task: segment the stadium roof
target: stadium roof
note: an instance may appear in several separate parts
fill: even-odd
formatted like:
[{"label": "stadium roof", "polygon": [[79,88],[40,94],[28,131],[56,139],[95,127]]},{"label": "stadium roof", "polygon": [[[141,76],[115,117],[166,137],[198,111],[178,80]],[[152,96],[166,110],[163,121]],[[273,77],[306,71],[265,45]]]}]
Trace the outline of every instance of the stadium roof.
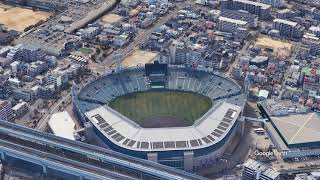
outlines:
[{"label": "stadium roof", "polygon": [[286,143],[286,144],[290,146],[291,145],[307,143],[320,142],[320,118],[318,114],[313,112],[312,113],[302,114],[296,114],[287,116],[275,117],[271,117],[273,124],[280,134],[282,138]]},{"label": "stadium roof", "polygon": [[210,109],[206,114],[196,121],[194,125],[187,127],[159,128],[143,128],[136,124],[130,120],[107,106],[103,106],[92,110],[85,113],[88,118],[99,131],[106,137],[115,144],[128,149],[142,151],[157,151],[180,150],[187,150],[204,148],[215,144],[222,140],[226,136],[233,126],[241,111],[241,107],[224,102],[220,102]]}]

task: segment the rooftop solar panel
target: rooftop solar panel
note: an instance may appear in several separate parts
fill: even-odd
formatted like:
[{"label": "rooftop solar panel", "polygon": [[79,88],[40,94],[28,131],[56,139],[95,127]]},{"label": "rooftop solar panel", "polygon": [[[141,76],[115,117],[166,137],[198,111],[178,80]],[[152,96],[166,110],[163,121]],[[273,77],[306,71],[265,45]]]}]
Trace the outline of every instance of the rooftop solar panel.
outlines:
[{"label": "rooftop solar panel", "polygon": [[105,132],[108,132],[114,129],[110,126],[104,129]]},{"label": "rooftop solar panel", "polygon": [[219,125],[217,128],[223,131],[225,131],[227,128],[224,127]]},{"label": "rooftop solar panel", "polygon": [[230,125],[224,122],[222,122],[218,125],[220,125],[227,128],[227,127]]},{"label": "rooftop solar panel", "polygon": [[121,135],[115,140],[118,142],[124,139],[125,137]]},{"label": "rooftop solar panel", "polygon": [[216,140],[210,135],[208,135],[207,138],[208,138],[212,141]]},{"label": "rooftop solar panel", "polygon": [[197,140],[190,140],[190,144],[192,147],[199,146],[199,144]]},{"label": "rooftop solar panel", "polygon": [[209,142],[210,144],[210,141],[207,137],[203,137],[202,140],[208,144]]},{"label": "rooftop solar panel", "polygon": [[224,117],[222,121],[224,122],[231,123],[232,121],[232,120],[225,118]]},{"label": "rooftop solar panel", "polygon": [[153,149],[159,149],[164,148],[164,146],[163,142],[153,142]]},{"label": "rooftop solar panel", "polygon": [[168,142],[164,142],[165,149],[166,148],[175,148],[175,144],[174,141],[166,141]]},{"label": "rooftop solar panel", "polygon": [[233,119],[232,114],[233,116],[234,111],[235,113],[236,111],[232,109],[228,109],[228,110],[225,116],[226,118]]},{"label": "rooftop solar panel", "polygon": [[113,133],[114,134],[118,131],[115,130],[113,130],[107,133],[110,137]]},{"label": "rooftop solar panel", "polygon": [[117,133],[111,136],[113,139],[116,139],[120,137],[122,135],[119,133]]},{"label": "rooftop solar panel", "polygon": [[124,145],[128,145],[126,144],[128,143],[130,139],[127,138],[123,143]]},{"label": "rooftop solar panel", "polygon": [[100,127],[102,129],[110,125],[107,123],[103,123],[105,124],[101,124]]},{"label": "rooftop solar panel", "polygon": [[147,142],[141,142],[141,144],[140,148],[144,149],[148,149],[149,147],[149,143]]},{"label": "rooftop solar panel", "polygon": [[218,129],[215,129],[214,131],[222,135],[223,133],[224,132]]},{"label": "rooftop solar panel", "polygon": [[131,140],[128,145],[128,146],[132,147],[136,142],[137,141]]},{"label": "rooftop solar panel", "polygon": [[187,141],[176,141],[176,147],[179,148],[187,147]]},{"label": "rooftop solar panel", "polygon": [[105,122],[106,122],[102,116],[98,114],[94,116],[98,122],[97,124],[99,125]]},{"label": "rooftop solar panel", "polygon": [[211,134],[217,137],[220,137],[222,135],[216,132],[212,132]]}]

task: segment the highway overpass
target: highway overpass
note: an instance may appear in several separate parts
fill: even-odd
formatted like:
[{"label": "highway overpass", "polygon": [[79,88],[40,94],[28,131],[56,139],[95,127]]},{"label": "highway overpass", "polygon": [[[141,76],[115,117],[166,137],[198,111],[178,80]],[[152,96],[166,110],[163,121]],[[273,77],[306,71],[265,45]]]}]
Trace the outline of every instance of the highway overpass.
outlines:
[{"label": "highway overpass", "polygon": [[51,134],[35,130],[7,122],[0,121],[0,152],[1,158],[4,162],[16,159],[33,164],[35,168],[40,169],[42,173],[59,172],[70,175],[69,179],[93,179],[97,180],[114,179],[168,179],[172,180],[179,179],[188,179],[192,180],[205,179],[205,178],[180,170],[168,167],[160,164],[121,154],[113,151],[77,141],[70,140],[55,136]]}]

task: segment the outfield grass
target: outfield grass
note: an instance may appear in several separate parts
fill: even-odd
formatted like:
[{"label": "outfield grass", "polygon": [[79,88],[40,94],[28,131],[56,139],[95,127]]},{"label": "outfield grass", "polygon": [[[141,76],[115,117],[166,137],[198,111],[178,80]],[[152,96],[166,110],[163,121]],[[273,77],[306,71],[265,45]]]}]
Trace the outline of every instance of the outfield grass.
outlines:
[{"label": "outfield grass", "polygon": [[143,126],[143,125],[147,119],[149,120],[156,116],[170,116],[175,117],[180,120],[185,121],[184,124],[192,125],[194,122],[196,120],[206,113],[212,106],[211,100],[208,97],[188,92],[170,91],[152,91],[150,92],[140,92],[119,97],[112,101],[109,106],[127,117],[133,120],[137,123]]}]

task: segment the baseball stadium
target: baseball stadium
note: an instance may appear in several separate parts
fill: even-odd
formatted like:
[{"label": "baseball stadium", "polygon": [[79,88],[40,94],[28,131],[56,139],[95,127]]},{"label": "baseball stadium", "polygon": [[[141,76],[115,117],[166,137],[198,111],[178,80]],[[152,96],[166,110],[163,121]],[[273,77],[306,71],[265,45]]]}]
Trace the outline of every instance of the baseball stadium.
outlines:
[{"label": "baseball stadium", "polygon": [[141,158],[146,159],[170,166],[192,171],[205,162],[212,161],[223,154],[232,141],[238,130],[239,122],[247,95],[242,94],[241,87],[233,81],[219,74],[185,66],[173,66],[156,62],[152,64],[147,64],[143,67],[130,68],[104,75],[89,82],[79,91],[76,86],[73,91],[73,97],[74,111],[85,128],[90,132],[88,136],[97,140],[101,145],[122,153]]}]

